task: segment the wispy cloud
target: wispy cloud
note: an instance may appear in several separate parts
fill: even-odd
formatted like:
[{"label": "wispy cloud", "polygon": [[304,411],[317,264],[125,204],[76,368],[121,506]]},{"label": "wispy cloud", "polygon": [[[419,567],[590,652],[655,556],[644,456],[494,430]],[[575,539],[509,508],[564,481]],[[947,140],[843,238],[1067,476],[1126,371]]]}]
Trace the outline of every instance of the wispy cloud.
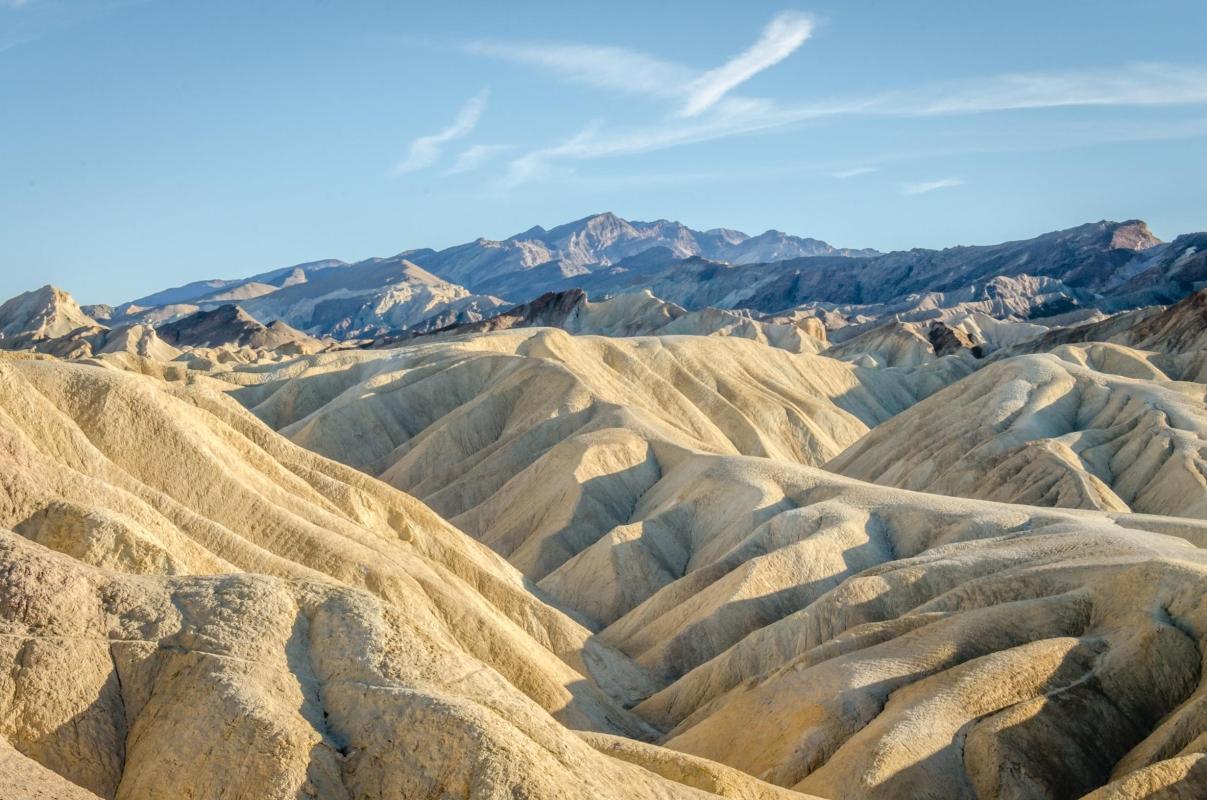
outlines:
[{"label": "wispy cloud", "polygon": [[835,171],[830,173],[832,177],[840,179],[847,179],[873,173],[878,171],[878,167],[866,166],[852,168]]},{"label": "wispy cloud", "polygon": [[1027,109],[1087,106],[1144,106],[1197,104],[1207,102],[1207,69],[1201,67],[1146,62],[1126,64],[1122,68],[1010,74],[930,86],[919,90],[899,93],[885,100],[885,104],[891,112],[919,115],[974,113]]},{"label": "wispy cloud", "polygon": [[507,179],[513,184],[520,175],[539,176],[532,162],[542,159],[585,159],[632,154],[698,142],[786,128],[808,120],[860,115],[914,117],[961,114],[966,115],[1029,109],[1083,106],[1159,106],[1207,104],[1207,69],[1165,64],[1132,64],[1110,71],[1102,70],[999,76],[951,84],[936,84],[908,91],[822,103],[793,105],[735,97],[725,98],[700,117],[687,120],[676,117],[657,119],[647,125],[630,129],[610,130],[597,126],[575,136],[570,142],[532,153]]},{"label": "wispy cloud", "polygon": [[646,125],[623,128],[606,128],[599,123],[588,126],[563,143],[532,151],[512,160],[505,184],[513,186],[550,174],[550,163],[563,160],[584,160],[640,154],[685,145],[778,129],[788,124],[831,113],[828,108],[806,108],[782,109],[769,102],[732,97],[724,99],[706,114],[690,119],[673,118]]},{"label": "wispy cloud", "polygon": [[589,126],[562,143],[531,151],[512,160],[504,183],[512,187],[550,173],[553,162],[629,155],[782,127],[793,122],[835,113],[829,106],[782,108],[770,101],[733,96],[731,91],[758,73],[784,60],[807,40],[813,31],[813,19],[799,12],[784,12],[771,19],[756,42],[738,55],[714,69],[701,71],[625,48],[572,44],[510,44],[495,42],[475,42],[465,47],[469,52],[542,67],[552,72],[557,78],[604,89],[636,94],[675,103],[675,111],[650,124],[606,130],[600,122]]},{"label": "wispy cloud", "polygon": [[466,102],[459,111],[453,123],[439,132],[414,139],[409,146],[407,156],[396,164],[391,171],[395,175],[400,175],[430,167],[438,161],[444,145],[450,142],[467,136],[476,126],[484,109],[488,94],[488,90],[483,90]]},{"label": "wispy cloud", "polygon": [[663,98],[673,97],[682,92],[682,88],[697,76],[690,68],[622,47],[548,43],[507,43],[480,41],[464,46],[467,52],[544,68],[559,79],[604,89]]},{"label": "wispy cloud", "polygon": [[477,144],[469,147],[460,153],[452,165],[444,174],[449,175],[461,174],[479,169],[495,156],[513,148],[509,145],[485,144]]},{"label": "wispy cloud", "polygon": [[745,51],[724,64],[701,75],[688,86],[688,95],[681,112],[685,116],[695,116],[714,105],[727,93],[760,72],[784,60],[807,40],[813,31],[813,21],[809,16],[796,12],[784,12],[773,18],[757,41]]},{"label": "wispy cloud", "polygon": [[702,71],[623,47],[568,43],[509,43],[493,41],[475,41],[464,46],[467,52],[540,67],[548,70],[557,78],[593,87],[677,101],[680,115],[687,117],[697,116],[716,104],[733,89],[788,57],[811,36],[814,25],[812,18],[799,12],[782,12],[769,22],[756,42],[741,53],[718,67]]},{"label": "wispy cloud", "polygon": [[[997,75],[821,101],[795,103],[738,96],[732,91],[755,75],[785,60],[813,35],[814,22],[801,12],[785,12],[772,19],[752,46],[716,68],[701,71],[626,48],[590,45],[478,42],[465,47],[469,52],[536,66],[561,79],[601,89],[648,97],[672,108],[634,125],[616,126],[598,120],[561,143],[532,150],[511,160],[504,183],[510,187],[557,172],[555,163],[630,155],[695,143],[790,128],[809,121],[850,116],[918,118],[1082,106],[1129,107],[1207,104],[1207,67],[1137,62],[1110,69],[1074,70]],[[852,178],[875,170],[863,166],[831,173],[835,178]],[[950,185],[946,184],[914,192],[921,193]]]},{"label": "wispy cloud", "polygon": [[906,184],[902,186],[901,191],[903,195],[918,195],[927,193],[946,188],[957,187],[965,184],[965,180],[958,178],[944,178],[940,179],[924,182]]}]

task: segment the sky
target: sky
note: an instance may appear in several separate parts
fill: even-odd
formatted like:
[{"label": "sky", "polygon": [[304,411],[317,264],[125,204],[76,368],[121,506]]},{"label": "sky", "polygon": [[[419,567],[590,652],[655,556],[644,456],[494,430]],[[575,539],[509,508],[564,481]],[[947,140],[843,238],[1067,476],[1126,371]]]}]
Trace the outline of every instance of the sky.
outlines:
[{"label": "sky", "polygon": [[778,229],[848,247],[897,249],[995,243],[1102,219],[1144,218],[1161,238],[1207,228],[1207,3],[1202,0],[950,2],[718,2],[358,2],[354,0],[0,0],[0,297],[53,282],[86,303],[117,302],[196,279],[243,276],[317,258],[357,259],[514,234],[608,210],[630,219],[675,219],[695,228]]}]

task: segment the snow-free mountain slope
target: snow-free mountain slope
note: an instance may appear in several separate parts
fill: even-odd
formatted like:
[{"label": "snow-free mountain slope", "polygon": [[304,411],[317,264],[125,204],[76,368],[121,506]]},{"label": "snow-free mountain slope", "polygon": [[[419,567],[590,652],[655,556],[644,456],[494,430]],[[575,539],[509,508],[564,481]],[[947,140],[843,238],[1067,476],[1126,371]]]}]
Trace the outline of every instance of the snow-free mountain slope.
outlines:
[{"label": "snow-free mountain slope", "polygon": [[[948,307],[958,310],[1010,309],[1032,315],[1052,315],[1085,305],[1124,306],[1137,295],[1121,287],[1139,271],[1150,270],[1149,281],[1172,286],[1162,276],[1177,270],[1174,245],[1162,245],[1139,220],[1120,223],[1102,221],[1015,242],[939,250],[917,249],[877,255],[840,257],[820,254],[765,263],[728,262],[703,255],[681,256],[671,248],[654,248],[605,268],[571,276],[543,274],[540,283],[546,289],[582,288],[592,296],[650,289],[658,297],[690,309],[707,307],[745,308],[770,314],[810,303],[856,307],[869,306],[871,316]],[[928,319],[934,312],[916,315],[915,319]]]},{"label": "snow-free mountain slope", "polygon": [[873,325],[896,315],[904,322],[941,321],[953,327],[976,312],[1011,321],[1125,309],[1144,304],[1173,302],[1201,283],[1204,234],[1188,234],[1162,244],[1140,220],[1092,223],[1002,244],[882,253],[834,248],[824,242],[771,231],[755,236],[724,229],[697,231],[671,221],[640,222],[599,214],[547,230],[538,226],[503,240],[480,239],[439,251],[423,248],[354,263],[323,261],[277,269],[243,279],[203,281],[159,292],[109,310],[95,307],[108,324],[163,323],[226,303],[236,302],[265,323],[280,319],[312,336],[342,339],[391,337],[476,321],[548,293],[580,289],[595,303],[613,295],[646,292],[689,311],[741,310],[758,315],[789,313],[802,306]]},{"label": "snow-free mountain slope", "polygon": [[161,325],[174,323],[199,312],[212,312],[232,303],[264,324],[281,322],[317,338],[372,338],[401,329],[439,326],[477,320],[507,305],[496,298],[471,294],[464,287],[444,281],[409,261],[408,256],[431,251],[413,251],[388,259],[372,259],[354,264],[337,261],[316,262],[276,270],[246,279],[205,281],[159,292],[107,311],[108,324],[133,323]]},{"label": "snow-free mountain slope", "polygon": [[995,363],[939,392],[876,428],[827,465],[828,469],[860,479],[922,491],[1036,505],[1126,510],[1207,518],[1207,388],[1202,384],[1170,382],[1142,356],[1124,348],[1089,350],[1068,346],[1053,354],[1014,357]]},{"label": "snow-free mountain slope", "polygon": [[329,269],[347,267],[347,263],[336,260],[324,260],[273,270],[243,279],[213,279],[195,282],[143,296],[115,309],[115,313],[121,313],[128,304],[143,308],[212,301],[214,296],[236,292],[241,287],[251,285],[281,288],[304,282],[313,274]]},{"label": "snow-free mountain slope", "polygon": [[377,258],[355,263],[327,260],[273,270],[246,278],[200,281],[150,294],[104,312],[112,322],[166,321],[235,301],[264,322],[280,319],[312,335],[348,338],[383,335],[427,323],[426,329],[477,320],[508,304],[494,296],[510,298],[513,304],[534,299],[569,277],[584,275],[651,250],[663,250],[673,257],[701,256],[739,264],[822,255],[875,255],[875,250],[840,250],[820,241],[771,231],[753,237],[733,230],[695,231],[679,223],[663,220],[652,222],[629,221],[605,212],[547,230],[539,226],[501,241],[481,239],[441,250],[412,249],[389,258]]},{"label": "snow-free mountain slope", "polygon": [[1207,233],[1190,233],[1179,236],[1167,244],[1144,251],[1144,257],[1130,264],[1125,274],[1131,276],[1115,289],[1114,293],[1128,306],[1158,303],[1166,304],[1176,302],[1187,294],[1201,288],[1207,279]]},{"label": "snow-free mountain slope", "polygon": [[323,344],[278,320],[265,325],[238,306],[229,304],[220,306],[211,311],[202,311],[157,328],[157,335],[170,345],[181,348],[213,348],[225,346],[275,351],[293,355],[316,352],[322,348]]},{"label": "snow-free mountain slope", "polygon": [[507,304],[497,298],[472,294],[464,288],[440,279],[402,257],[356,264],[342,269],[322,271],[302,283],[283,288],[273,293],[244,301],[240,304],[246,311],[262,321],[280,320],[312,335],[329,335],[340,339],[370,338],[399,329],[412,328],[437,316],[450,317],[453,322],[472,321]]},{"label": "snow-free mountain slope", "polygon": [[482,239],[415,259],[419,263],[443,277],[478,291],[530,298],[550,289],[522,275],[546,264],[553,268],[533,277],[563,278],[587,273],[654,248],[664,248],[674,258],[697,256],[735,263],[746,263],[821,255],[874,254],[874,251],[841,251],[824,242],[771,231],[752,237],[734,230],[695,231],[678,222],[659,220],[652,222],[631,221],[604,212],[547,230],[538,226],[501,241]]}]

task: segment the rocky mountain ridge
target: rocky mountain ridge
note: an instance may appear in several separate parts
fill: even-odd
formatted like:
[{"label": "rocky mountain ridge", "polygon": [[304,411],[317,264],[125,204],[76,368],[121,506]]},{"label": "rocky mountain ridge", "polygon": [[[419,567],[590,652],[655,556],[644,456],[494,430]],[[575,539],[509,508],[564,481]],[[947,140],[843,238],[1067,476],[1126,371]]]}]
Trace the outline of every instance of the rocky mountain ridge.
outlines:
[{"label": "rocky mountain ridge", "polygon": [[392,257],[351,263],[329,260],[276,269],[243,279],[202,281],[152,294],[118,306],[87,308],[109,325],[139,323],[158,325],[233,302],[264,322],[280,320],[312,336],[344,339],[393,337],[481,320],[550,292],[583,290],[593,302],[617,295],[646,292],[690,311],[715,308],[769,315],[809,308],[863,325],[894,317],[906,322],[944,320],[976,311],[997,318],[1027,319],[1098,310],[1108,313],[1148,304],[1173,302],[1207,281],[1207,234],[1188,234],[1164,244],[1140,220],[1092,223],[1003,244],[883,253],[835,248],[823,242],[771,231],[755,236],[727,229],[696,231],[671,221],[635,222],[602,213],[550,229],[537,227],[503,240],[481,239],[441,250],[411,249]]}]

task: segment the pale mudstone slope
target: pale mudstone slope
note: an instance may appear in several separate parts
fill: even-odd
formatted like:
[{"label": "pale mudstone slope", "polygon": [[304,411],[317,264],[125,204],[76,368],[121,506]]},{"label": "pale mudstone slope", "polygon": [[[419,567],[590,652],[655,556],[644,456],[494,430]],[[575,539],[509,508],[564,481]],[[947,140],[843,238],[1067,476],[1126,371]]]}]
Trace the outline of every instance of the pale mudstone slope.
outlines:
[{"label": "pale mudstone slope", "polygon": [[[686,337],[610,340],[535,329],[370,353],[329,353],[207,376],[144,364],[145,376],[39,359],[0,361],[0,635],[0,654],[19,667],[0,672],[4,751],[32,792],[62,776],[98,796],[369,797],[791,797],[793,788],[828,798],[1195,797],[1206,792],[1207,711],[1202,654],[1207,646],[1207,523],[1191,519],[1010,505],[879,487],[805,466],[966,371],[963,359],[943,359],[921,370],[869,369],[732,338]],[[1001,361],[946,391],[1036,361],[1110,392],[1132,391],[1136,407],[1203,388],[1162,382],[1142,356],[1069,347],[1063,355]],[[434,503],[465,506],[455,520],[522,569],[522,574],[405,494],[286,442],[233,401],[232,394],[298,440],[389,477],[415,479]]]},{"label": "pale mudstone slope", "polygon": [[821,464],[877,424],[968,368],[956,362],[924,373],[864,370],[829,358],[792,354],[751,341],[729,337],[655,337],[618,340],[570,335],[558,330],[536,329],[492,334],[378,353],[328,354],[298,360],[278,368],[248,368],[226,377],[254,384],[236,392],[263,419],[301,445],[364,470],[420,498],[457,525],[505,555],[530,577],[541,578],[629,517],[636,501],[660,476],[655,446],[668,445],[723,454],[750,454],[809,464]]},{"label": "pale mudstone slope", "polygon": [[[791,462],[735,455],[736,441],[774,443],[790,438],[767,423],[774,415],[754,413],[770,389],[775,405],[809,409],[814,425],[832,425],[836,407],[852,415],[877,412],[866,396],[910,400],[911,381],[939,374],[863,370],[826,359],[703,338],[615,342],[545,331],[493,335],[412,348],[372,358],[322,356],[229,376],[250,384],[235,393],[298,440],[354,455],[362,447],[381,453],[375,466],[396,481],[399,475],[439,474],[446,462],[459,466],[432,484],[434,501],[469,505],[455,518],[599,630],[597,640],[635,659],[653,684],[632,711],[662,732],[663,745],[827,798],[1145,796],[1137,786],[1184,793],[1207,790],[1200,766],[1207,743],[1201,652],[1207,646],[1207,524],[1175,518],[1038,508],[922,494],[872,486]],[[638,745],[597,741],[634,761],[716,782],[724,777]],[[759,437],[739,439],[714,397],[732,398]],[[501,475],[483,491],[481,464],[498,454]],[[1072,363],[1044,357],[1058,371],[1080,369]],[[409,438],[372,444],[401,429]]]},{"label": "pale mudstone slope", "polygon": [[702,335],[731,336],[750,339],[793,352],[817,353],[827,346],[825,327],[817,317],[763,319],[745,312],[714,308],[691,311],[655,297],[649,290],[619,295],[599,301],[590,301],[581,289],[573,289],[563,292],[551,292],[499,314],[480,321],[457,326],[438,332],[457,335],[535,327],[557,327],[570,333],[622,337],[661,335]]},{"label": "pale mudstone slope", "polygon": [[959,354],[971,357],[979,357],[983,354],[980,344],[961,329],[950,327],[942,322],[915,323],[891,320],[885,323],[823,351],[827,357],[854,361],[868,366],[911,367],[931,362],[944,356]]},{"label": "pale mudstone slope", "polygon": [[[656,490],[664,516],[649,514],[616,543],[613,572],[599,559],[578,575],[584,595],[617,579],[637,586],[643,578],[638,551],[655,554],[668,575],[661,585],[600,635],[660,675],[666,686],[634,709],[666,730],[666,746],[721,761],[773,782],[828,797],[928,798],[1077,796],[1113,779],[1172,757],[1197,757],[1207,746],[1200,653],[1207,635],[1207,556],[1191,541],[1207,545],[1207,529],[1200,523],[1126,515],[1115,517],[939,498],[850,482],[813,470],[754,459],[698,455],[670,470]],[[763,519],[715,521],[719,510],[748,500],[752,489]]]},{"label": "pale mudstone slope", "polygon": [[82,328],[96,328],[99,324],[84,312],[71,296],[56,287],[48,285],[39,289],[18,295],[0,304],[0,347],[11,349],[34,346],[39,343],[63,337]]},{"label": "pale mudstone slope", "polygon": [[1169,307],[1154,306],[1121,313],[1105,319],[1052,331],[1040,337],[1017,344],[1010,352],[1049,352],[1061,346],[1082,347],[1109,347],[1141,353],[1167,377],[1179,380],[1207,382],[1207,288],[1188,295]]},{"label": "pale mudstone slope", "polygon": [[43,359],[0,360],[0,685],[0,736],[8,745],[2,756],[29,789],[21,797],[56,791],[46,769],[101,797],[514,797],[694,797],[702,794],[595,751],[563,726],[642,735],[645,726],[597,687],[596,680],[618,696],[642,690],[644,678],[623,657],[592,641],[584,627],[534,597],[514,569],[406,495],[342,466],[323,460],[281,439],[204,379],[182,383]]},{"label": "pale mudstone slope", "polygon": [[[1020,762],[1054,796],[1075,796],[1137,768],[1155,768],[1169,753],[1192,755],[1207,747],[1199,697],[1204,593],[1206,528],[1199,523],[1124,515],[1114,518],[921,495],[870,486],[770,460],[689,453],[657,445],[659,480],[641,496],[627,520],[539,582],[560,601],[605,625],[599,637],[653,672],[661,688],[634,710],[666,732],[666,746],[713,759],[789,787],[840,758],[804,788],[825,797],[1009,797],[1009,764]],[[1087,686],[1069,700],[1095,707],[1123,706],[1128,719],[1103,717],[1116,736],[1104,750],[1098,733],[1081,729],[1076,718],[1041,726],[1037,742],[1017,744],[965,767],[954,732],[983,715],[1000,712],[1028,716],[1027,708],[1063,700],[1065,687]],[[943,700],[924,720],[933,766],[916,767],[916,734],[903,726],[916,712],[885,707],[889,694],[916,684],[915,695]],[[1082,662],[1082,671],[1041,679],[1063,647],[1096,648],[1104,637],[1122,653],[1105,664]],[[997,695],[985,696],[984,686],[1004,683],[999,673],[977,671],[982,658],[1024,678]],[[1056,768],[1034,755],[1059,743],[1061,756]],[[1070,602],[1076,609],[1051,622],[1048,606],[1062,610]],[[1070,788],[1060,783],[1069,765],[1076,767]],[[1169,717],[1181,702],[1188,710]]]},{"label": "pale mudstone slope", "polygon": [[1115,345],[1064,346],[1047,355],[1020,356],[995,363],[937,393],[874,430],[828,464],[826,468],[856,478],[916,490],[1018,503],[1207,517],[1207,410],[1204,384],[1168,381],[1146,353]]}]

